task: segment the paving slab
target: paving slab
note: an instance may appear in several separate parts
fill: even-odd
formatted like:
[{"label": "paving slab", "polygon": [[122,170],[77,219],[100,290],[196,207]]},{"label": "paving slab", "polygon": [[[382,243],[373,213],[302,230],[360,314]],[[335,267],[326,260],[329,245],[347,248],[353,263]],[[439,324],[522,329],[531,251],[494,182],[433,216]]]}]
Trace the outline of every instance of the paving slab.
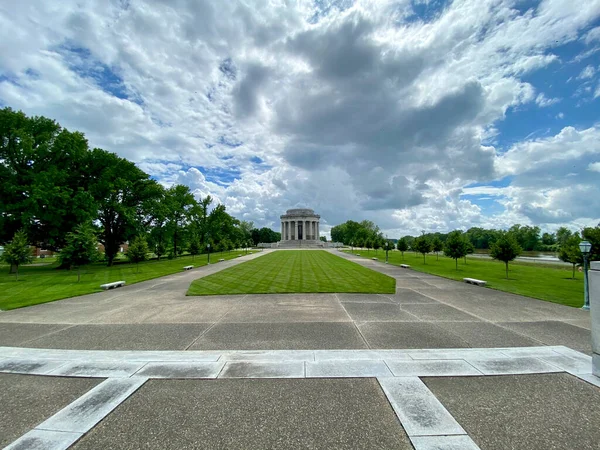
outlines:
[{"label": "paving slab", "polygon": [[434,323],[424,322],[367,322],[359,325],[359,329],[371,348],[382,349],[386,348],[393,349],[407,349],[411,348],[415,349],[430,348],[454,348],[469,347],[468,343],[458,336],[441,328],[437,327]]},{"label": "paving slab", "polygon": [[220,321],[230,323],[301,322],[349,322],[350,319],[334,294],[325,295],[321,294],[314,295],[310,294],[302,295],[290,294],[288,295],[273,295],[247,296],[226,314]]},{"label": "paving slab", "polygon": [[199,301],[194,301],[199,297],[186,297],[177,302],[166,302],[159,304],[151,304],[151,302],[146,301],[113,311],[109,314],[102,315],[88,323],[108,324],[133,323],[158,323],[162,324],[173,323],[207,323],[214,322],[220,319],[241,300],[239,299],[235,300],[227,299],[214,299]]},{"label": "paving slab", "polygon": [[438,304],[439,302],[435,300],[412,289],[406,288],[397,288],[395,294],[381,294],[388,298],[395,303],[402,304]]},{"label": "paving slab", "polygon": [[342,304],[345,309],[353,321],[406,321],[411,322],[420,321],[417,317],[403,310],[399,305],[390,303],[367,303],[343,302]]},{"label": "paving slab", "polygon": [[66,363],[63,361],[57,361],[38,359],[33,358],[29,359],[25,359],[16,357],[10,357],[6,358],[0,359],[0,372],[11,373],[23,373],[41,375],[47,374],[59,368]]},{"label": "paving slab", "polygon": [[600,389],[565,373],[561,374],[521,375],[494,377],[426,378],[422,380],[481,448],[487,450],[526,449],[571,449],[586,450],[597,449],[600,441],[600,407]]},{"label": "paving slab", "polygon": [[77,325],[30,342],[26,345],[29,347],[69,349],[110,350],[184,350],[211,325],[207,324],[117,324],[103,325],[97,324],[95,325]]},{"label": "paving slab", "polygon": [[480,371],[465,361],[461,360],[427,361],[412,361],[390,360],[385,360],[387,365],[395,376],[399,377],[412,376],[472,376],[483,375]]},{"label": "paving slab", "polygon": [[586,353],[591,355],[592,351],[591,344],[591,332],[587,329],[559,321],[538,321],[534,322],[501,323],[500,325],[549,345],[566,345],[572,348]]},{"label": "paving slab", "polygon": [[369,303],[392,303],[392,301],[387,295],[377,294],[361,294],[343,293],[335,294],[340,302],[346,302]]},{"label": "paving slab", "polygon": [[224,367],[224,363],[218,362],[170,362],[162,362],[160,363],[147,363],[142,369],[135,373],[136,376],[152,378],[216,378]]},{"label": "paving slab", "polygon": [[353,323],[319,322],[301,323],[221,323],[216,325],[209,330],[191,346],[189,350],[238,350],[321,349],[348,349],[367,348],[366,344]]},{"label": "paving slab", "polygon": [[296,361],[276,362],[254,361],[244,361],[242,362],[228,362],[219,376],[219,378],[304,378],[305,374],[305,369],[304,362]]},{"label": "paving slab", "polygon": [[73,446],[76,450],[106,448],[133,449],[141,448],[162,450],[166,448],[189,449],[263,449],[331,449],[413,449],[387,400],[376,381],[371,379],[303,380],[151,380]]},{"label": "paving slab", "polygon": [[[0,345],[5,346],[28,346],[28,342],[55,332],[68,327],[70,325],[58,324],[52,324],[54,325],[44,324],[16,323],[0,323]],[[2,321],[6,312],[3,312],[0,318]]]},{"label": "paving slab", "polygon": [[425,385],[416,377],[408,377],[404,378],[379,378],[378,380],[393,408],[401,422],[408,436],[431,436],[462,435],[466,434],[464,430],[448,412]]},{"label": "paving slab", "polygon": [[402,306],[403,310],[415,316],[424,321],[481,321],[481,319],[452,307],[437,303],[439,304],[406,304]]},{"label": "paving slab", "polygon": [[489,322],[436,322],[436,325],[459,336],[465,340],[473,347],[485,348],[539,346],[540,342],[522,335],[516,332]]},{"label": "paving slab", "polygon": [[0,374],[0,423],[0,447],[3,448],[39,424],[100,383],[102,380],[30,376],[26,375]]},{"label": "paving slab", "polygon": [[527,357],[521,358],[512,358],[490,359],[480,360],[467,358],[466,360],[485,375],[499,375],[522,374],[530,374],[550,372],[558,372],[563,371],[558,367],[545,362],[540,359]]},{"label": "paving slab", "polygon": [[92,362],[81,361],[77,362],[71,362],[64,364],[50,372],[51,375],[62,376],[82,377],[105,378],[126,378],[131,376],[143,367],[144,363],[136,363],[119,361],[111,362]]},{"label": "paving slab", "polygon": [[306,362],[306,376],[318,378],[355,377],[388,377],[393,375],[383,360],[353,360],[351,361],[328,361]]}]

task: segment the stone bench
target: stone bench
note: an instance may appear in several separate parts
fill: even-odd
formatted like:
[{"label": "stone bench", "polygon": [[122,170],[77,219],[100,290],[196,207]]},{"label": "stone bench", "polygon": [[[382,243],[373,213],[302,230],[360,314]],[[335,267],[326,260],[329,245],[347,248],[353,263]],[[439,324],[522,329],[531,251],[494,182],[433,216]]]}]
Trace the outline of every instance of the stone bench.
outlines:
[{"label": "stone bench", "polygon": [[183,270],[191,270],[193,267],[193,265],[187,265],[189,266],[185,266],[184,265]]},{"label": "stone bench", "polygon": [[463,280],[464,282],[480,286],[484,286],[486,285],[486,281],[470,278],[463,278]]},{"label": "stone bench", "polygon": [[410,268],[410,265],[405,264],[401,264],[400,267],[403,268],[407,269]]},{"label": "stone bench", "polygon": [[115,281],[117,282],[114,282],[103,284],[100,286],[103,290],[113,289],[114,288],[120,287],[125,285],[127,283],[124,281]]},{"label": "stone bench", "polygon": [[356,256],[361,256],[361,254],[356,254]]},{"label": "stone bench", "polygon": [[222,258],[218,260],[220,261],[218,262],[222,262],[226,260]]},{"label": "stone bench", "polygon": [[379,259],[375,257],[372,257],[372,261],[373,260],[377,261]]}]

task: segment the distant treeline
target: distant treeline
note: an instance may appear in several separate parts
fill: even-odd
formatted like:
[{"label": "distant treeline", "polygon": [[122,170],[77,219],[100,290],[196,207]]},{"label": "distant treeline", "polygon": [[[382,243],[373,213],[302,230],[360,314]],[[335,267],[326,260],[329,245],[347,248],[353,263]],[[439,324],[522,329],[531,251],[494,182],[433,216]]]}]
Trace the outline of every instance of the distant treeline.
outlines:
[{"label": "distant treeline", "polygon": [[19,229],[23,231],[29,244],[56,251],[66,246],[67,235],[79,225],[88,224],[94,229],[100,243],[104,246],[105,258],[110,266],[122,244],[138,236],[148,241],[150,250],[159,256],[163,255],[175,257],[192,245],[205,250],[209,244],[214,251],[225,250],[265,242],[274,242],[280,239],[279,234],[267,228],[255,229],[252,222],[241,221],[228,214],[224,205],[212,205],[213,199],[209,196],[197,200],[186,185],[177,185],[165,188],[130,161],[100,148],[90,149],[83,133],[68,131],[53,120],[43,117],[27,117],[24,113],[5,108],[0,110],[0,245],[8,243]]},{"label": "distant treeline", "polygon": [[[554,233],[541,233],[540,227],[515,224],[506,231],[476,227],[471,228],[464,232],[458,230],[466,242],[470,244],[469,250],[489,250],[500,237],[507,233],[512,236],[522,251],[547,251],[560,252],[561,248],[569,246],[576,246],[580,240],[585,239],[591,242],[592,248],[590,259],[600,259],[600,226],[584,228],[581,232],[574,232],[565,227],[561,227]],[[357,222],[350,220],[340,225],[334,226],[331,231],[331,237],[333,241],[341,242],[346,245],[370,248],[384,248],[386,240],[378,227],[371,221]],[[438,241],[445,244],[451,233],[425,233],[421,236],[433,243]],[[395,242],[397,246],[400,241],[404,241],[408,249],[413,249],[412,245],[417,237],[408,235],[397,239],[388,239],[390,248],[394,248]]]}]

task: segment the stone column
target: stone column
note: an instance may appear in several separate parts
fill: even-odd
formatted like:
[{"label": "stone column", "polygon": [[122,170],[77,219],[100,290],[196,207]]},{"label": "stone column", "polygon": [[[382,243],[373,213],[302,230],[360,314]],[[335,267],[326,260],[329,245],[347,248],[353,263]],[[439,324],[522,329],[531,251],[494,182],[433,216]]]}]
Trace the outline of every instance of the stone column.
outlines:
[{"label": "stone column", "polygon": [[285,222],[286,236],[286,240],[289,240],[290,238],[290,233],[289,228],[290,230],[289,222],[287,219]]},{"label": "stone column", "polygon": [[316,229],[317,229],[316,223],[318,222],[314,221],[313,221],[312,225],[313,227],[313,231],[314,239],[317,240],[318,240]]},{"label": "stone column", "polygon": [[307,221],[305,220],[303,220],[303,240],[307,240],[308,238],[308,232]]},{"label": "stone column", "polygon": [[596,377],[600,377],[600,261],[592,261],[588,273],[590,310],[591,318],[592,352],[592,369],[593,373]]},{"label": "stone column", "polygon": [[319,241],[320,238],[319,221],[317,221],[316,224],[317,226],[317,230],[316,237]]}]

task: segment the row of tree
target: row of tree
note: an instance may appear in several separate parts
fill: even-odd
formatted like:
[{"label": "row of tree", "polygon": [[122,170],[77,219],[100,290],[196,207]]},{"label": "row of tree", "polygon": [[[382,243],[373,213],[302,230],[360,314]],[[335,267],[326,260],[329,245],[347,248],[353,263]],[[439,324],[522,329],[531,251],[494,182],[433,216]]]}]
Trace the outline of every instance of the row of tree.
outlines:
[{"label": "row of tree", "polygon": [[0,112],[0,244],[9,243],[20,229],[28,244],[58,252],[69,245],[69,233],[75,232],[77,227],[86,225],[104,247],[104,258],[111,266],[123,242],[131,241],[136,237],[143,237],[149,243],[149,250],[158,256],[169,255],[176,257],[189,248],[205,249],[209,243],[215,251],[279,240],[279,234],[267,228],[255,229],[252,222],[240,221],[228,214],[224,205],[214,205],[210,196],[197,200],[186,185],[175,185],[169,188],[163,187],[133,163],[110,152],[98,148],[90,149],[83,133],[68,131],[53,120],[43,117],[31,117],[5,107]]}]

